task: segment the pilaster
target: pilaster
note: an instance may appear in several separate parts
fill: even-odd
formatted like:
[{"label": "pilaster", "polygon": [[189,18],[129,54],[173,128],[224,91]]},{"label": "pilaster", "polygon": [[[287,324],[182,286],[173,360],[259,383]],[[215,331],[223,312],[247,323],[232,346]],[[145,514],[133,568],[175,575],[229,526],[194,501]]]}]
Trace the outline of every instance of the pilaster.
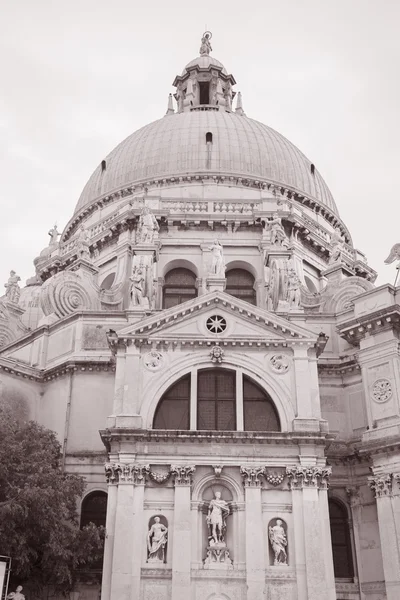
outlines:
[{"label": "pilaster", "polygon": [[261,479],[265,471],[265,467],[255,466],[242,466],[240,470],[243,479],[243,483],[245,490],[245,521],[246,525],[245,540],[246,566],[247,600],[260,600],[264,595],[265,580],[264,547],[264,537],[262,515],[261,492]]},{"label": "pilaster", "polygon": [[191,465],[175,465],[171,467],[171,472],[174,479],[175,488],[174,501],[174,518],[172,548],[172,593],[171,600],[186,600],[191,597],[191,490],[192,475],[195,470],[195,466]]},{"label": "pilaster", "polygon": [[115,475],[115,468],[111,464],[105,466],[106,477],[108,488],[106,526],[106,532],[104,550],[101,595],[101,600],[111,600],[111,586],[114,546],[115,526],[117,507],[117,492],[118,490]]}]

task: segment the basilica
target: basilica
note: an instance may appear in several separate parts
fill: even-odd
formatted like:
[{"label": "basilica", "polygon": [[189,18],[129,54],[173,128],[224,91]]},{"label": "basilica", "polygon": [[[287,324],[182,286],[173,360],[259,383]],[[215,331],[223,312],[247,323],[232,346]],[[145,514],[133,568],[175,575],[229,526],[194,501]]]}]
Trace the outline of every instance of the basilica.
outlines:
[{"label": "basilica", "polygon": [[64,230],[51,227],[47,244],[34,260],[35,273],[23,288],[18,274],[11,270],[0,305],[0,395],[12,399],[24,415],[57,432],[62,445],[64,470],[85,476],[88,486],[79,508],[82,527],[90,521],[107,526],[103,565],[79,577],[73,600],[280,600],[400,600],[400,288],[373,285],[377,275],[357,249],[328,187],[314,163],[277,131],[249,117],[232,73],[213,56],[210,31],[202,36],[199,53],[174,80],[165,115],[130,135],[104,158],[90,177]]}]

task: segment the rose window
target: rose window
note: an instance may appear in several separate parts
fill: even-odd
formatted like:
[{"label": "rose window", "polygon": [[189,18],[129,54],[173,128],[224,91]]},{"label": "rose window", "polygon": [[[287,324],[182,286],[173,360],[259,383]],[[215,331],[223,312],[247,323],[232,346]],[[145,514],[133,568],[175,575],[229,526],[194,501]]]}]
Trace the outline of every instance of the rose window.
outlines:
[{"label": "rose window", "polygon": [[217,334],[224,332],[226,328],[227,324],[225,318],[221,316],[217,315],[213,315],[207,319],[206,324],[207,329],[212,333]]}]

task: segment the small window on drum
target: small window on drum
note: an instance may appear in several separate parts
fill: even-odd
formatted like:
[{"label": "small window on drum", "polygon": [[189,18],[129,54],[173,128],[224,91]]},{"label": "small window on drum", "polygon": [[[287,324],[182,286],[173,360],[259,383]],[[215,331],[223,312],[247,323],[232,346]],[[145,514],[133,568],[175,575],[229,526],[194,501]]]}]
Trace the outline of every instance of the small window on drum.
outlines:
[{"label": "small window on drum", "polygon": [[239,299],[247,301],[251,304],[256,305],[256,292],[254,288],[255,279],[251,273],[246,270],[238,268],[229,270],[226,274],[226,293],[227,293]]},{"label": "small window on drum", "polygon": [[279,418],[273,402],[264,390],[247,377],[243,375],[243,398],[244,420],[244,427],[245,431],[281,431]]},{"label": "small window on drum", "polygon": [[188,430],[190,425],[190,390],[191,376],[187,375],[171,386],[162,397],[157,407],[153,422],[153,429],[184,430]]},{"label": "small window on drum", "polygon": [[176,306],[186,301],[193,299],[197,297],[196,280],[195,274],[186,268],[176,268],[168,272],[165,276],[163,290],[163,307],[164,309]]}]

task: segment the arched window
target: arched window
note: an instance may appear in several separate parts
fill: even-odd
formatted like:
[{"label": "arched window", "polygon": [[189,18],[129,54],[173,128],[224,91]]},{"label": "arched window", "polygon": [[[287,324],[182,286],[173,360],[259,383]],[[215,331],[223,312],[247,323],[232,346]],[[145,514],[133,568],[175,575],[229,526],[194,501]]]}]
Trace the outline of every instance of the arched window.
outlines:
[{"label": "arched window", "polygon": [[255,279],[252,274],[244,269],[234,268],[226,272],[226,293],[227,293],[239,299],[247,301],[251,304],[256,305],[256,293],[254,287]]},{"label": "arched window", "polygon": [[243,376],[243,397],[244,419],[244,427],[245,431],[280,431],[280,425],[278,415],[274,405],[269,397],[258,385],[251,381],[248,377]]},{"label": "arched window", "polygon": [[347,512],[346,508],[338,501],[334,499],[329,499],[329,510],[331,534],[333,556],[334,570],[335,578],[354,578],[354,571],[350,535],[350,531]]},{"label": "arched window", "polygon": [[163,396],[157,407],[153,424],[154,429],[188,430],[190,423],[189,419],[190,399],[190,390],[191,376],[187,375],[171,386]]},{"label": "arched window", "polygon": [[235,384],[236,374],[233,370],[215,369],[200,370],[198,373],[197,404],[197,428],[201,430],[232,431],[236,429],[236,386]]},{"label": "arched window", "polygon": [[185,268],[175,268],[168,272],[165,277],[163,289],[163,308],[169,308],[180,304],[186,301],[197,297],[196,281],[196,277],[193,272]]},{"label": "arched window", "polygon": [[114,282],[116,274],[117,273],[111,273],[107,275],[100,285],[100,288],[105,290],[109,290],[112,286]]},{"label": "arched window", "polygon": [[82,501],[81,512],[80,527],[82,528],[90,523],[94,523],[97,526],[104,526],[105,528],[106,522],[107,500],[107,493],[100,491],[95,491],[88,494]]}]

